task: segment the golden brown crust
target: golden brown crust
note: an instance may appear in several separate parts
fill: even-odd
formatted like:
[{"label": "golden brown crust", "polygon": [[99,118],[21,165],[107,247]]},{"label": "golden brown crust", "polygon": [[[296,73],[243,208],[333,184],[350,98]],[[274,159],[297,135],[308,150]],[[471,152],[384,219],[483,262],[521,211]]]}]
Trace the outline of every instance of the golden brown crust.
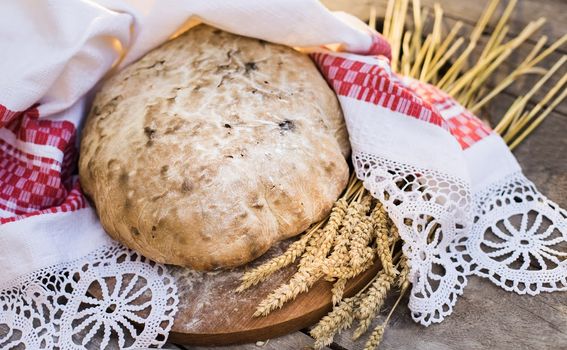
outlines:
[{"label": "golden brown crust", "polygon": [[82,188],[95,204],[103,227],[113,238],[157,261],[205,270],[241,265],[261,255],[275,242],[298,234],[327,213],[347,182],[348,167],[343,156],[348,154],[348,137],[337,100],[309,58],[293,49],[231,34],[201,24],[148,54],[107,81],[97,95],[83,132],[79,167]]}]

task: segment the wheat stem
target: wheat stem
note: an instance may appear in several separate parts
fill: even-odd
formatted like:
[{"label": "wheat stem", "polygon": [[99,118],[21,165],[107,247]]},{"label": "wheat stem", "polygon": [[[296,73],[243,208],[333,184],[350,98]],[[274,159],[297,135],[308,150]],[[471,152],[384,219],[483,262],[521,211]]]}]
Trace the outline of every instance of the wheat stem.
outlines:
[{"label": "wheat stem", "polygon": [[426,73],[427,73],[433,57],[435,51],[437,50],[441,40],[442,22],[443,12],[439,4],[435,2],[434,9],[434,23],[432,33],[431,42],[426,53],[420,75],[419,76],[419,80],[424,81]]},{"label": "wheat stem", "polygon": [[565,89],[542,114],[540,114],[538,118],[533,121],[524,132],[517,137],[509,146],[512,150],[528,136],[545,118],[548,115],[555,109],[557,105],[567,97],[567,89]]}]

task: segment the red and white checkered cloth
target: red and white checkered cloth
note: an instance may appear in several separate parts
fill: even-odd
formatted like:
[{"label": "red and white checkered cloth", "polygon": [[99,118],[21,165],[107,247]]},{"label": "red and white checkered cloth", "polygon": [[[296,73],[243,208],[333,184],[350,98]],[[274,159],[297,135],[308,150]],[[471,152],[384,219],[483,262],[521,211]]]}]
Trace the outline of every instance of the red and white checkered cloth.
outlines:
[{"label": "red and white checkered cloth", "polygon": [[[410,305],[414,319],[426,325],[440,321],[451,312],[457,296],[462,293],[469,273],[484,276],[506,289],[526,293],[567,289],[567,254],[557,248],[567,237],[566,212],[540,194],[522,174],[518,164],[502,140],[486,125],[443,92],[429,85],[394,74],[389,67],[390,46],[380,35],[349,15],[330,12],[316,1],[206,0],[187,1],[83,0],[17,0],[0,4],[0,128],[0,266],[0,288],[10,288],[15,280],[46,267],[81,259],[101,247],[113,243],[103,232],[82,193],[76,175],[77,141],[93,88],[123,56],[120,67],[132,62],[179,30],[202,21],[232,32],[296,47],[311,48],[311,56],[339,98],[348,127],[356,172],[373,195],[384,203],[405,241],[404,250],[410,260],[412,289]],[[341,53],[320,48],[324,45],[341,43]]]}]

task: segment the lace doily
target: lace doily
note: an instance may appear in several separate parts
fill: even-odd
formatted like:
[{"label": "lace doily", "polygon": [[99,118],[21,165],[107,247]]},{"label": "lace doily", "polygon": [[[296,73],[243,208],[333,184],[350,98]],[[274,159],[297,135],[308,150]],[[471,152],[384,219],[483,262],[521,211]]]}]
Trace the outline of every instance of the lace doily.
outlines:
[{"label": "lace doily", "polygon": [[10,282],[9,287],[0,286],[0,349],[105,349],[109,348],[132,349],[144,347],[158,347],[163,345],[173,324],[173,317],[177,310],[178,299],[176,287],[165,266],[153,262],[117,244],[101,248],[80,260],[43,269]]},{"label": "lace doily", "polygon": [[466,235],[460,235],[451,249],[455,251],[460,264],[469,272],[489,279],[506,290],[524,294],[534,295],[544,291],[552,291],[567,290],[567,212],[538,192],[533,183],[519,172],[509,176],[494,184],[474,196],[475,214],[473,229]]},{"label": "lace doily", "polygon": [[458,179],[426,169],[419,169],[362,152],[353,151],[353,161],[358,178],[363,180],[365,187],[384,204],[397,227],[404,242],[403,249],[410,262],[410,281],[412,285],[409,304],[414,320],[426,326],[434,322],[440,322],[451,313],[457,297],[462,293],[467,281],[465,271],[452,258],[449,248],[454,238],[466,232],[472,220],[469,215],[471,195],[467,185]]}]

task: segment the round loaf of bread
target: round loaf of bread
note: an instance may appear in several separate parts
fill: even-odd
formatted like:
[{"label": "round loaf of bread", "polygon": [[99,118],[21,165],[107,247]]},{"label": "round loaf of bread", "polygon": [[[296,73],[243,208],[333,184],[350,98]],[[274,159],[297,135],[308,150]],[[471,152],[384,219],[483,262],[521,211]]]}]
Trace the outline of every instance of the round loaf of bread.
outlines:
[{"label": "round loaf of bread", "polygon": [[107,80],[96,97],[82,134],[79,169],[82,188],[94,204],[104,229],[116,240],[158,262],[185,266],[201,270],[238,266],[257,258],[278,241],[299,234],[327,214],[347,183],[349,171],[345,158],[349,152],[348,136],[337,99],[310,59],[292,48],[232,34],[204,25],[200,25],[161,46]]}]

